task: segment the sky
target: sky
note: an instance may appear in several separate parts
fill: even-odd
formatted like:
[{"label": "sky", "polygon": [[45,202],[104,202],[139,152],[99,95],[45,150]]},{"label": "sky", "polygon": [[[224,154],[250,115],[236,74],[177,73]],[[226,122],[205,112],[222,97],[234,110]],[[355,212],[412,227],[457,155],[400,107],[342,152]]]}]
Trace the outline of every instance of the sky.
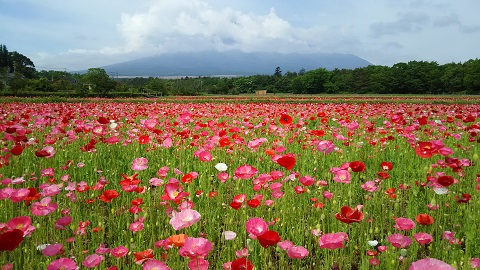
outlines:
[{"label": "sky", "polygon": [[16,51],[30,58],[38,69],[77,71],[165,53],[211,50],[223,51],[240,50],[246,52],[319,53],[346,53],[356,55],[376,65],[392,66],[396,63],[412,61],[435,61],[442,64],[480,58],[480,22],[477,18],[480,7],[479,0],[263,0],[38,0],[0,0],[0,44],[6,45],[9,51]]}]

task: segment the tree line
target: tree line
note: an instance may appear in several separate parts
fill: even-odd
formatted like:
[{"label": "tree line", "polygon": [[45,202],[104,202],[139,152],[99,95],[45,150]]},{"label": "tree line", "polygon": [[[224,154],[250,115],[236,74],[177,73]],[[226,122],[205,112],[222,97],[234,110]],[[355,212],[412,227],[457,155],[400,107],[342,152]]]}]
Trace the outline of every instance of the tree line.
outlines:
[{"label": "tree line", "polygon": [[451,63],[440,65],[434,61],[410,61],[406,63],[398,63],[391,66],[372,65],[365,67],[353,69],[341,69],[327,70],[323,68],[307,71],[302,69],[297,72],[293,71],[282,72],[281,67],[276,67],[271,75],[261,75],[230,77],[184,77],[172,79],[153,77],[120,78],[115,75],[110,75],[102,68],[91,68],[84,74],[70,73],[65,71],[45,70],[37,71],[33,62],[27,57],[17,52],[9,52],[5,45],[0,45],[0,95],[51,95],[60,94],[72,96],[107,96],[111,97],[130,96],[198,95],[211,94],[219,95],[226,94],[244,94],[253,93],[257,90],[266,90],[270,93],[317,94],[480,94],[480,59],[470,60],[463,63]]}]

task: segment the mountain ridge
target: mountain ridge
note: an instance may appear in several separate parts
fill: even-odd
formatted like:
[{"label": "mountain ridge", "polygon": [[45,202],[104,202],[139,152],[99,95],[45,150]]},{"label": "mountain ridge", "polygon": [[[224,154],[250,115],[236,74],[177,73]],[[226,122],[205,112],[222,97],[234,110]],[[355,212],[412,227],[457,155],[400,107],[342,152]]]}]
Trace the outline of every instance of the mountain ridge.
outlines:
[{"label": "mountain ridge", "polygon": [[295,53],[284,54],[269,52],[257,52],[247,53],[239,51],[228,51],[224,52],[210,51],[205,51],[201,52],[172,53],[146,57],[124,62],[103,66],[102,67],[107,73],[114,74],[121,76],[150,76],[154,77],[171,76],[220,76],[224,75],[235,76],[266,75],[270,75],[274,73],[276,67],[280,67],[283,72],[299,72],[303,67],[306,71],[321,68],[326,68],[327,70],[340,69],[352,69],[371,65],[371,63],[353,54],[325,53],[311,53],[307,54]]}]

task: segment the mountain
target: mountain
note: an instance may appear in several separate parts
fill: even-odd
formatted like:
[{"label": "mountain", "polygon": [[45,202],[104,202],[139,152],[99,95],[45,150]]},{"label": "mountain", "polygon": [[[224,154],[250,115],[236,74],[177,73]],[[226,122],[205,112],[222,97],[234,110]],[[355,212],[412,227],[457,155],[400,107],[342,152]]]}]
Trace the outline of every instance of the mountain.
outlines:
[{"label": "mountain", "polygon": [[303,68],[307,71],[320,68],[324,68],[331,70],[336,68],[343,69],[351,69],[368,66],[369,62],[357,56],[350,54],[324,54],[326,53],[304,54],[297,53],[287,54],[258,52],[250,53],[246,53],[239,51],[228,51],[224,52],[210,51],[202,52],[174,53],[143,58],[101,67],[108,73],[114,73],[120,76],[198,76],[233,75],[246,76],[250,75],[265,74],[270,75],[274,73],[276,67],[280,67],[284,73],[288,71],[297,72]]}]

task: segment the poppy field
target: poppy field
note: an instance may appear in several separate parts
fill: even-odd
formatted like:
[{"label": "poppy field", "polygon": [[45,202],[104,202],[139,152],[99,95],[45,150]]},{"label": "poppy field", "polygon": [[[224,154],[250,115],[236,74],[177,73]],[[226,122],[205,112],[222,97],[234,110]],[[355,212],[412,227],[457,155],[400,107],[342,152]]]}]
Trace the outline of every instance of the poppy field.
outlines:
[{"label": "poppy field", "polygon": [[97,100],[43,103],[3,102],[0,107],[0,269],[336,269],[480,269],[480,231],[477,226],[480,219],[480,107],[479,102],[453,103],[406,102],[374,99],[355,102],[297,102],[279,97],[275,101],[237,102],[233,100],[197,102],[193,99],[176,102],[150,100],[126,101]]}]

